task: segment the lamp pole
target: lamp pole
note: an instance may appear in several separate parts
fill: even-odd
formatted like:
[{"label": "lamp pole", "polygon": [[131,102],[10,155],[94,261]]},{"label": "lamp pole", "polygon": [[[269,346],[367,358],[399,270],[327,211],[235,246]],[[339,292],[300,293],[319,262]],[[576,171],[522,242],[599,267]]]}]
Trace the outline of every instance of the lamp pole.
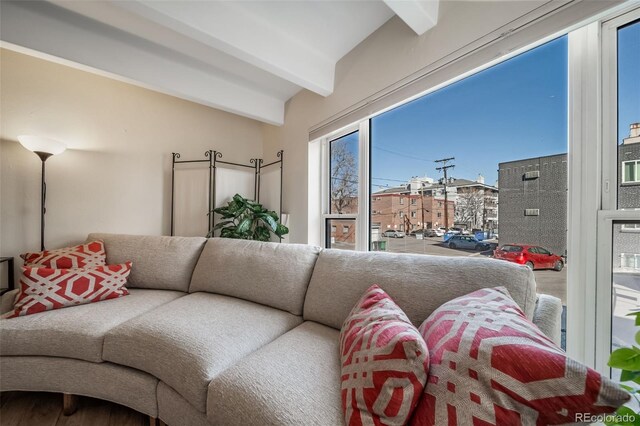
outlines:
[{"label": "lamp pole", "polygon": [[33,151],[41,160],[41,223],[41,227],[40,231],[41,237],[41,251],[45,250],[44,240],[45,226],[46,202],[46,193],[45,170],[45,162],[52,154],[40,151]]}]

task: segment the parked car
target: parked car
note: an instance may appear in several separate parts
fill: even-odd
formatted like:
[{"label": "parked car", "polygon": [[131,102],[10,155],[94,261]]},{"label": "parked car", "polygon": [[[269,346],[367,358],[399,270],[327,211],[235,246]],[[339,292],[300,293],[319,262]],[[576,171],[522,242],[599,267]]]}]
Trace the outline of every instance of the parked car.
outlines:
[{"label": "parked car", "polygon": [[562,256],[554,254],[550,251],[542,247],[529,245],[515,244],[506,244],[494,250],[494,258],[509,261],[527,266],[532,269],[553,269],[560,272],[564,267],[565,262]]},{"label": "parked car", "polygon": [[438,228],[439,229],[429,229],[425,230],[424,235],[424,236],[429,237],[441,237],[444,235],[444,231]]},{"label": "parked car", "polygon": [[426,230],[422,229],[415,229],[417,230],[413,230],[407,234],[409,235],[407,236],[414,236],[414,237],[418,234],[426,235],[425,234]]},{"label": "parked car", "polygon": [[382,235],[382,236],[390,238],[403,238],[405,237],[405,233],[401,231],[393,230],[386,230]]},{"label": "parked car", "polygon": [[491,248],[490,244],[482,242],[478,240],[473,236],[461,235],[454,235],[447,241],[448,247],[454,249],[458,248],[462,249],[479,250],[488,250]]}]

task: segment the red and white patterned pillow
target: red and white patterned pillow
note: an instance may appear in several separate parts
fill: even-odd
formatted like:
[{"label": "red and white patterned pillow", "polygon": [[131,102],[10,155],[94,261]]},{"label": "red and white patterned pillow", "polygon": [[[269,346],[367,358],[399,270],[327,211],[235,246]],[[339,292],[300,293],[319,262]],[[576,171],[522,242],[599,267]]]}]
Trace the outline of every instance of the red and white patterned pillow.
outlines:
[{"label": "red and white patterned pillow", "polygon": [[131,261],[124,264],[99,266],[91,269],[56,269],[37,267],[23,267],[23,274],[20,280],[20,293],[12,311],[2,316],[4,318],[10,318],[28,315],[40,312],[78,305],[91,303],[124,296],[129,294],[128,290],[124,287],[131,270]]},{"label": "red and white patterned pillow", "polygon": [[375,285],[370,287],[355,306],[343,324],[340,336],[341,366],[341,391],[343,410],[347,425],[379,424],[394,425],[402,425],[407,422],[420,398],[426,381],[429,362],[428,351],[425,343],[415,326],[408,319],[405,314],[383,290]]},{"label": "red and white patterned pillow", "polygon": [[40,252],[28,252],[21,255],[24,260],[24,266],[37,266],[55,269],[91,268],[106,265],[106,254],[104,244],[101,240],[91,242],[73,247],[68,247],[52,250],[47,250]]},{"label": "red and white patterned pillow", "polygon": [[629,395],[613,382],[595,371],[569,358],[529,320],[503,287],[483,289],[445,303],[430,315],[419,329],[428,344],[431,362],[428,381],[422,398],[411,421],[415,426],[448,425],[540,425],[573,423],[580,419],[576,415],[611,413],[629,399]]}]

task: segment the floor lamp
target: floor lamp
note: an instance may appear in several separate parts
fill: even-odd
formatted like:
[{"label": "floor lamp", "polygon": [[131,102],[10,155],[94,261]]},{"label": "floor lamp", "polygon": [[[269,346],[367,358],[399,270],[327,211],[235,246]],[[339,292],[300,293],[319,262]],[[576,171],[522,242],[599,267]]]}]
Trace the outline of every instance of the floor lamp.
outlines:
[{"label": "floor lamp", "polygon": [[42,163],[41,182],[41,250],[45,250],[44,240],[45,224],[46,202],[45,162],[50,156],[59,154],[65,151],[66,147],[64,143],[51,139],[37,136],[27,135],[22,135],[17,137],[22,146],[38,155]]}]

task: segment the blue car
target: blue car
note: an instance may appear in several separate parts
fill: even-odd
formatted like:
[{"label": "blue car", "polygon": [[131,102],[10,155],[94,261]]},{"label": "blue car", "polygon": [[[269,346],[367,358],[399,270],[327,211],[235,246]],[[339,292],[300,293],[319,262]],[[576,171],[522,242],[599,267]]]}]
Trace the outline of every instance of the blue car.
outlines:
[{"label": "blue car", "polygon": [[448,247],[452,249],[461,249],[476,250],[485,251],[491,248],[490,244],[479,241],[475,236],[465,235],[452,235],[447,241]]}]

